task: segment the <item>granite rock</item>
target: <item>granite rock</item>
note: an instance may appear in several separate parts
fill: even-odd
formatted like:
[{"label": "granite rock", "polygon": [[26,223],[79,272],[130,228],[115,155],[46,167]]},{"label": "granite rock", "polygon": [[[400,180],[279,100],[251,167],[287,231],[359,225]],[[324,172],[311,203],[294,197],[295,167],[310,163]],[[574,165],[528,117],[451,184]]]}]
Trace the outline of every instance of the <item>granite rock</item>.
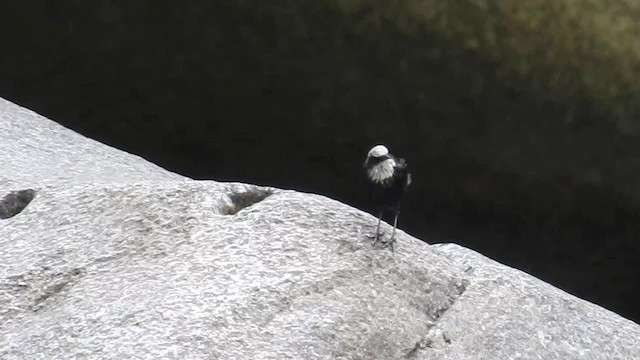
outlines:
[{"label": "granite rock", "polygon": [[0,192],[11,215],[0,220],[0,359],[121,359],[125,358],[174,359],[634,359],[640,354],[640,326],[604,309],[570,295],[528,275],[451,244],[432,246],[399,230],[395,252],[373,248],[367,236],[374,230],[375,217],[324,196],[245,184],[196,181],[168,172],[143,159],[90,140],[16,105],[0,99]]}]

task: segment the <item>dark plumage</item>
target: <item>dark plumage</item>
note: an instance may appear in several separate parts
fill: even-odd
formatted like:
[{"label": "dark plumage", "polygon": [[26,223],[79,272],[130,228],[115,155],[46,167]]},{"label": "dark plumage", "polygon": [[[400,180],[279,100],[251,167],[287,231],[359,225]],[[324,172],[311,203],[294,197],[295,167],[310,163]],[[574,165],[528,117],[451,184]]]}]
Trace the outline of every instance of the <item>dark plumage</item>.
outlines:
[{"label": "dark plumage", "polygon": [[377,145],[370,150],[364,163],[370,200],[375,207],[378,213],[378,223],[374,239],[374,246],[380,238],[380,227],[381,219],[385,211],[391,211],[394,215],[394,225],[392,235],[387,243],[392,247],[395,240],[395,232],[400,209],[401,202],[411,182],[411,176],[406,161],[401,158],[394,157],[384,145]]}]

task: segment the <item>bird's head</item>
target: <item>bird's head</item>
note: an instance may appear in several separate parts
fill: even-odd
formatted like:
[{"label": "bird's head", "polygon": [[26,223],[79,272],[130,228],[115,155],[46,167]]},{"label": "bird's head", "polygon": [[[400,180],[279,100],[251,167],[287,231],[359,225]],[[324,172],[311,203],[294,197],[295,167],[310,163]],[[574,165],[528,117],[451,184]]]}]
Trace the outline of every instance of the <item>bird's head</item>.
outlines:
[{"label": "bird's head", "polygon": [[387,148],[383,145],[376,145],[369,151],[367,157],[370,158],[377,158],[382,157],[389,154],[389,152]]},{"label": "bird's head", "polygon": [[385,145],[377,145],[370,149],[367,155],[364,165],[365,168],[374,166],[374,165],[378,164],[383,161],[389,159],[389,152]]},{"label": "bird's head", "polygon": [[364,165],[369,180],[378,183],[387,182],[394,174],[394,167],[396,164],[394,157],[389,152],[387,148],[383,145],[375,145],[368,153]]}]

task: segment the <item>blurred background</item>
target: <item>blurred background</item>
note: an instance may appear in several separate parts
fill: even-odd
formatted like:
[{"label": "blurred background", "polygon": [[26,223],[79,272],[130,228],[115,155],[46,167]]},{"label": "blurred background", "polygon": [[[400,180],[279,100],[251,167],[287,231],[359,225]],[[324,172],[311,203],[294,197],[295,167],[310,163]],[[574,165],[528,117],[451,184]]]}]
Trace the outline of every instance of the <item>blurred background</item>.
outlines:
[{"label": "blurred background", "polygon": [[296,0],[92,1],[25,0],[0,2],[0,96],[40,113],[87,136],[145,158],[168,169],[193,178],[256,183],[323,194],[369,211],[359,175],[366,152],[377,143],[385,143],[394,154],[407,158],[415,177],[400,219],[400,228],[430,243],[455,242],[527,272],[569,292],[603,306],[633,320],[640,321],[640,94],[640,3],[629,0],[618,1],[418,0]]}]

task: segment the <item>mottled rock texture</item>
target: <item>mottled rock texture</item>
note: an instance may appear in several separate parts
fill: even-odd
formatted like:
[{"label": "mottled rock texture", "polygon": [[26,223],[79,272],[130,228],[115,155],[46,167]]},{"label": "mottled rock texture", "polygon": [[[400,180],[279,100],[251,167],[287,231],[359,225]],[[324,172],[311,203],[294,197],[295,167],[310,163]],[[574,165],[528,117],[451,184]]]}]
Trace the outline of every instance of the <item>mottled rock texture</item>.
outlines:
[{"label": "mottled rock texture", "polygon": [[528,275],[492,261],[472,251],[453,245],[431,246],[400,231],[396,251],[373,249],[367,236],[373,229],[375,217],[323,196],[237,183],[195,181],[170,173],[142,159],[90,140],[9,102],[0,99],[0,151],[5,155],[0,165],[0,195],[22,190],[35,196],[19,212],[0,221],[0,359],[121,359],[125,358],[214,359],[631,359],[640,354],[640,326],[613,313],[570,295]]},{"label": "mottled rock texture", "polygon": [[368,206],[359,184],[353,181],[368,148],[381,141],[398,154],[407,158],[415,174],[411,196],[404,206],[401,225],[410,234],[436,242],[456,241],[632,319],[640,322],[640,261],[640,120],[640,2],[633,0],[536,1],[508,0],[286,0],[94,1],[0,1],[0,96],[17,102],[83,134],[194,179],[230,180],[324,194],[361,209]]}]

